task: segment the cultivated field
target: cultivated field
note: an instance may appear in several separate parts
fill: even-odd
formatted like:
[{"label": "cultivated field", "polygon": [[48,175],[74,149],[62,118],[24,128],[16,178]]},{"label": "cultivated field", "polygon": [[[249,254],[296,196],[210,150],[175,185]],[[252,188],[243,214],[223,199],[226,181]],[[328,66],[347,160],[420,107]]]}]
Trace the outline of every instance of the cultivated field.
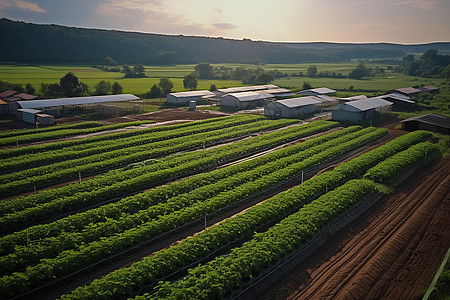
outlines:
[{"label": "cultivated field", "polygon": [[[0,80],[12,83],[23,84],[31,83],[36,90],[40,90],[40,83],[55,83],[69,71],[74,72],[79,79],[89,85],[92,89],[101,80],[113,82],[117,81],[122,85],[124,93],[129,93],[141,95],[147,93],[152,85],[159,82],[159,78],[169,78],[174,84],[173,91],[184,91],[183,82],[183,77],[194,71],[195,65],[151,66],[146,66],[145,71],[147,78],[123,78],[124,73],[107,72],[87,66],[77,65],[0,65]],[[383,64],[372,64],[368,63],[366,67],[381,67],[385,69],[384,77],[374,77],[362,80],[354,80],[346,78],[326,78],[292,77],[277,78],[273,83],[280,86],[300,91],[304,82],[310,82],[312,86],[317,87],[325,86],[335,89],[349,89],[350,85],[356,90],[376,90],[383,91],[401,87],[427,85],[431,84],[438,85],[442,84],[443,79],[430,79],[405,75],[393,72],[387,69],[389,65]],[[313,65],[317,66],[318,72],[327,71],[339,73],[346,75],[357,66],[359,62],[349,62],[332,64],[327,63],[276,65],[272,64],[262,65],[222,64],[213,64],[214,67],[227,67],[235,68],[240,66],[248,68],[254,68],[259,67],[265,70],[276,70],[289,74],[301,72],[305,74],[309,66]],[[219,88],[238,86],[242,85],[241,81],[231,80],[206,80],[198,79],[198,89],[209,89],[212,84]]]},{"label": "cultivated field", "polygon": [[[347,211],[370,199],[376,204],[393,201],[383,194],[396,187],[390,186],[414,167],[425,166],[440,159],[442,146],[428,142],[433,134],[423,131],[408,133],[383,128],[352,126],[344,128],[335,122],[317,121],[303,124],[298,120],[267,120],[262,116],[239,114],[223,117],[218,115],[213,119],[156,124],[148,121],[102,126],[95,122],[85,123],[76,129],[64,124],[40,133],[20,130],[1,133],[0,165],[0,271],[0,294],[2,298],[47,299],[61,298],[66,299],[171,299],[183,297],[199,299],[246,297],[261,293],[267,285],[268,275],[305,248],[318,235],[329,231],[330,224],[346,217]],[[428,180],[448,191],[448,177],[436,177],[425,173]],[[447,235],[434,244],[436,249],[449,243]],[[422,236],[434,236],[439,227],[429,227]],[[420,222],[405,219],[402,224],[420,227]],[[378,232],[368,223],[360,232]],[[391,219],[398,215],[395,209],[386,213]],[[435,211],[427,214],[430,223],[434,220]],[[371,221],[371,211],[361,215]],[[81,136],[73,135],[73,130],[80,130]],[[30,140],[30,136],[39,136],[39,140]],[[415,203],[407,199],[398,203]],[[375,256],[378,250],[369,250]]]}]

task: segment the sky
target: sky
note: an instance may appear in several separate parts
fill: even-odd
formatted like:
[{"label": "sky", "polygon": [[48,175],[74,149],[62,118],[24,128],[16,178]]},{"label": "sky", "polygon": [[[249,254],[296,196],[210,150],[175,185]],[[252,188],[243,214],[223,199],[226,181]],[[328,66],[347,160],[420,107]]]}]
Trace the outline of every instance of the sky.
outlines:
[{"label": "sky", "polygon": [[238,39],[246,38],[254,40],[304,42],[316,41],[329,42],[360,42],[364,43],[381,42],[412,44],[442,41],[450,41],[450,0],[279,0],[275,1],[261,0],[100,0],[0,0],[0,18],[5,18],[40,24],[53,24],[89,28],[109,29],[161,34],[220,37]]}]

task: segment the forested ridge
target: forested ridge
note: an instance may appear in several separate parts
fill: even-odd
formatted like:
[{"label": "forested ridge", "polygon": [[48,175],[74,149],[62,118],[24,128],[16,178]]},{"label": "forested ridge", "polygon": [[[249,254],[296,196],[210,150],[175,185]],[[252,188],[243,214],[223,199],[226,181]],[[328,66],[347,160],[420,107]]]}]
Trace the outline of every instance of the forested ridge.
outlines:
[{"label": "forested ridge", "polygon": [[78,28],[55,25],[41,25],[9,20],[4,18],[0,22],[0,38],[2,42],[0,49],[0,61],[26,63],[37,62],[42,63],[46,62],[103,63],[105,57],[111,57],[121,63],[134,64],[138,63],[147,64],[184,64],[204,62],[217,63],[225,62],[244,63],[294,63],[317,62],[331,62],[355,59],[387,58],[402,57],[408,52],[431,49],[444,50],[450,50],[450,43],[436,43],[424,45],[366,44],[312,43],[278,43],[259,41],[203,37],[165,35],[107,30]]}]

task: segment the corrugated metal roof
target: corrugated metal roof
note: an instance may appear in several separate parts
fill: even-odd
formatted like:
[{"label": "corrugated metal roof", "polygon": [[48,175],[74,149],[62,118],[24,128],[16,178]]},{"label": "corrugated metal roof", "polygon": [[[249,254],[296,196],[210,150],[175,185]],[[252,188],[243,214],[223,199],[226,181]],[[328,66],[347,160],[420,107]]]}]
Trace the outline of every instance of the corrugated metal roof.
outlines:
[{"label": "corrugated metal roof", "polygon": [[323,102],[312,97],[300,97],[298,98],[287,99],[275,101],[277,103],[279,103],[287,107],[292,108],[304,106],[313,105],[318,104]]},{"label": "corrugated metal roof", "polygon": [[262,90],[275,89],[279,88],[278,86],[271,84],[267,85],[261,85],[251,86],[235,87],[223,89],[218,89],[219,92],[227,94],[243,92],[254,91]]},{"label": "corrugated metal roof", "polygon": [[339,100],[348,101],[358,100],[367,99],[367,96],[365,95],[358,95],[349,97],[342,98],[338,98]]},{"label": "corrugated metal roof", "polygon": [[25,93],[21,93],[14,96],[22,99],[25,100],[33,100],[37,98],[38,98],[38,96]]},{"label": "corrugated metal roof", "polygon": [[0,93],[0,98],[6,98],[18,93],[17,91],[11,90],[6,90]]},{"label": "corrugated metal roof", "polygon": [[428,86],[419,87],[418,89],[423,92],[428,92],[437,91],[440,89],[437,87],[432,85],[428,85]]},{"label": "corrugated metal roof", "polygon": [[402,88],[396,89],[394,90],[404,94],[411,94],[420,93],[421,91],[415,88],[409,87],[405,87],[407,88]]},{"label": "corrugated metal roof", "polygon": [[287,93],[292,93],[292,91],[288,89],[282,88],[273,88],[275,89],[271,89],[259,91],[260,92],[272,94]]},{"label": "corrugated metal roof", "polygon": [[178,98],[188,97],[205,96],[212,96],[216,95],[212,92],[208,90],[200,90],[196,91],[189,91],[173,93],[168,94]]},{"label": "corrugated metal roof", "polygon": [[408,99],[411,99],[407,96],[403,94],[397,93],[393,93],[391,94],[385,95],[378,97],[380,98],[389,100],[390,99],[400,101],[411,104],[415,104],[415,102],[411,100]]},{"label": "corrugated metal roof", "polygon": [[448,117],[432,113],[429,114],[420,116],[418,116],[409,118],[401,121],[401,123],[407,122],[410,121],[417,121],[445,128],[450,129],[450,118]]},{"label": "corrugated metal roof", "polygon": [[32,113],[36,114],[42,112],[42,110],[30,109],[23,108],[21,109],[17,109],[18,112]]},{"label": "corrugated metal roof", "polygon": [[234,97],[240,101],[242,102],[247,101],[252,101],[257,100],[274,98],[274,96],[270,94],[261,92],[256,92],[252,91],[250,92],[232,93],[225,96],[230,96]]},{"label": "corrugated metal roof", "polygon": [[98,103],[117,102],[124,101],[139,100],[140,98],[131,94],[122,94],[118,95],[110,95],[100,96],[84,97],[62,98],[57,99],[37,100],[22,101],[18,101],[19,105],[23,108],[40,108],[44,107],[65,106],[70,105],[91,104]]},{"label": "corrugated metal roof", "polygon": [[327,94],[335,93],[337,91],[329,88],[323,87],[321,88],[319,88],[309,89],[298,92],[298,94],[307,94],[311,93],[320,95]]},{"label": "corrugated metal roof", "polygon": [[364,111],[377,108],[388,106],[392,105],[392,102],[387,101],[383,99],[374,97],[375,98],[370,98],[366,99],[353,101],[342,104],[340,108],[346,111]]},{"label": "corrugated metal roof", "polygon": [[315,95],[317,96],[313,96],[313,97],[323,101],[330,102],[338,101],[338,99],[330,97],[331,96],[323,95]]}]

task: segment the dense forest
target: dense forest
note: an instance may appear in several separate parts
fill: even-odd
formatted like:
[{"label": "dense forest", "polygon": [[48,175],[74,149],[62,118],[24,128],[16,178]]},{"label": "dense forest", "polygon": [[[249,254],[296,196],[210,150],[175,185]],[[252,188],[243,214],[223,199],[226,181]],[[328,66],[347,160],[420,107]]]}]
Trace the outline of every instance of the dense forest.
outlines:
[{"label": "dense forest", "polygon": [[278,43],[259,41],[203,37],[177,36],[138,33],[107,30],[75,28],[56,25],[39,25],[4,19],[0,19],[0,38],[2,42],[0,49],[0,62],[43,62],[103,63],[105,57],[110,57],[122,64],[181,64],[205,62],[216,63],[226,62],[245,63],[291,63],[347,61],[351,59],[398,58],[414,51],[431,49],[444,50],[450,50],[450,43],[439,43],[412,46],[389,44],[349,44],[327,43]]}]

